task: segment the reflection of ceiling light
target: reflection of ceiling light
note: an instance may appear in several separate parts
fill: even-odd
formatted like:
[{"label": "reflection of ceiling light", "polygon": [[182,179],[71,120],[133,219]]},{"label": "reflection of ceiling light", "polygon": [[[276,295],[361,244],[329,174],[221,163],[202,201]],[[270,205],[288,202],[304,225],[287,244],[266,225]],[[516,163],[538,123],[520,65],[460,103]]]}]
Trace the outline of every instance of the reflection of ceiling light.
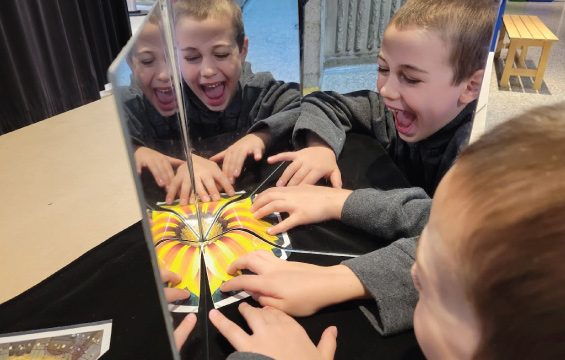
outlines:
[{"label": "reflection of ceiling light", "polygon": [[[220,285],[233,277],[226,272],[227,266],[236,259],[254,250],[265,249],[272,252],[280,258],[286,258],[286,253],[279,248],[289,248],[290,242],[286,234],[275,236],[267,234],[266,229],[281,220],[277,215],[273,214],[260,220],[254,218],[249,209],[252,203],[250,198],[239,199],[241,195],[230,197],[223,197],[220,201],[187,206],[158,204],[161,210],[151,212],[151,229],[159,266],[181,275],[183,281],[175,287],[191,291],[191,297],[180,307],[174,307],[174,311],[184,312],[197,311],[200,295],[200,275],[201,257],[204,258],[209,285],[215,307],[219,307],[241,299],[242,295],[235,299],[232,294],[224,294],[219,289]],[[202,236],[198,223],[197,205],[199,210],[202,227]]]}]

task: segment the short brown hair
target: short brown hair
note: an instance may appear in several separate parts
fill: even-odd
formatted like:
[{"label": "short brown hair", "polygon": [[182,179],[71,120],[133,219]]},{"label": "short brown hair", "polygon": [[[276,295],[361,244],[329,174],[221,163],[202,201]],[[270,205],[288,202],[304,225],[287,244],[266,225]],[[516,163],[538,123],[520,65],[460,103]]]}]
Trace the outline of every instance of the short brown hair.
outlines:
[{"label": "short brown hair", "polygon": [[450,55],[448,62],[454,71],[453,84],[458,85],[478,70],[485,68],[497,15],[498,1],[488,0],[408,0],[397,12],[391,20],[389,26],[393,25],[401,31],[414,26],[434,31],[450,48]]},{"label": "short brown hair", "polygon": [[175,22],[184,17],[192,17],[198,20],[204,20],[211,17],[216,18],[223,16],[231,19],[233,27],[235,31],[235,39],[239,49],[241,51],[244,43],[245,35],[241,9],[239,5],[233,0],[176,0],[174,3],[174,8]]},{"label": "short brown hair", "polygon": [[462,152],[455,166],[454,171],[467,206],[466,214],[469,221],[463,237],[456,247],[455,255],[460,267],[458,273],[468,298],[473,305],[481,325],[481,339],[474,359],[553,359],[565,357],[565,102],[555,105],[535,108],[496,127]]}]

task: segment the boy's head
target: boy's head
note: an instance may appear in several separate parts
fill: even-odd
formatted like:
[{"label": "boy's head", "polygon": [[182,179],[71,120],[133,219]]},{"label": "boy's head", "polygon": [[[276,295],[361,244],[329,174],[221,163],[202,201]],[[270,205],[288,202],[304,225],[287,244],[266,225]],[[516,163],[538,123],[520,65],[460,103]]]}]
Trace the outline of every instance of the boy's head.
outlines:
[{"label": "boy's head", "polygon": [[490,0],[408,0],[392,18],[385,32],[380,52],[378,56],[379,74],[377,82],[377,88],[385,103],[395,114],[395,124],[400,137],[408,142],[416,142],[428,137],[443,127],[459,114],[464,107],[478,97],[497,13],[497,3]]},{"label": "boy's head", "polygon": [[443,179],[436,193],[429,222],[422,234],[417,253],[417,261],[412,270],[414,281],[420,295],[414,318],[414,326],[419,343],[428,358],[503,359],[562,358],[565,354],[565,288],[565,167],[565,103],[534,109],[497,127],[463,151],[456,164]]},{"label": "boy's head", "polygon": [[177,107],[175,96],[171,83],[170,72],[170,65],[165,58],[158,17],[153,13],[143,27],[140,32],[136,41],[127,57],[127,62],[131,69],[138,85],[150,103],[162,116],[169,117],[176,113]]},{"label": "boy's head", "polygon": [[180,65],[183,78],[193,92],[211,111],[223,111],[231,101],[237,92],[242,68],[247,54],[248,40],[244,32],[241,10],[238,4],[232,0],[176,0],[174,6],[176,34],[180,56]]}]

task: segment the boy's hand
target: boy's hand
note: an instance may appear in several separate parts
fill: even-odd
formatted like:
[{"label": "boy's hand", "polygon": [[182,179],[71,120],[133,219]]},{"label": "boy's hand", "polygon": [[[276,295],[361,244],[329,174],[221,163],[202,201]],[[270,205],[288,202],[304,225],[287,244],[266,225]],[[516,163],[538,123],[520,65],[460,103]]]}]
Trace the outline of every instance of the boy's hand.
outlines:
[{"label": "boy's hand", "polygon": [[225,150],[211,157],[210,160],[218,163],[222,162],[222,171],[228,178],[231,184],[235,184],[235,180],[240,174],[245,160],[248,156],[253,155],[255,160],[260,161],[265,151],[266,146],[270,143],[271,137],[269,130],[266,129],[251,133],[239,140]]},{"label": "boy's hand", "polygon": [[154,177],[157,184],[161,187],[165,188],[169,186],[175,175],[174,172],[173,167],[177,167],[185,163],[184,161],[164,155],[156,151],[146,147],[140,146],[134,152],[134,157],[136,165],[136,171],[140,176],[144,167],[148,168]]},{"label": "boy's hand", "polygon": [[270,307],[260,308],[255,308],[246,303],[241,303],[238,308],[248,324],[253,334],[249,335],[237,325],[227,318],[217,310],[213,309],[209,314],[210,321],[234,347],[238,351],[260,354],[279,360],[320,359],[328,360],[334,357],[336,348],[337,328],[333,326],[327,328],[323,333],[317,347],[313,344],[305,330],[291,317],[276,309]]},{"label": "boy's hand", "polygon": [[[220,196],[219,189],[223,189],[229,196],[233,196],[235,192],[227,177],[222,172],[216,163],[196,155],[192,155],[195,185],[196,193],[203,202],[216,201],[220,200]],[[170,185],[166,197],[166,204],[172,204],[176,195],[179,194],[180,201],[180,205],[185,205],[189,203],[189,195],[191,205],[195,200],[191,194],[191,182],[187,164],[185,163],[177,169],[177,173]]]},{"label": "boy's hand", "polygon": [[257,275],[239,275],[227,281],[220,287],[221,291],[243,290],[251,293],[253,298],[263,306],[270,306],[283,311],[293,316],[309,316],[323,308],[331,305],[354,299],[371,297],[361,282],[351,269],[344,265],[325,267],[304,263],[281,260],[269,251],[263,250],[257,250],[239,258],[229,265],[226,271],[230,274],[236,274],[238,270],[248,269]]},{"label": "boy's hand", "polygon": [[[180,350],[191,332],[194,329],[197,319],[195,314],[189,313],[174,331],[174,337],[177,349]],[[166,301],[171,302],[178,300],[183,300],[190,297],[190,292],[180,289],[166,287],[164,290]],[[169,282],[174,285],[178,284],[182,280],[181,276],[173,272],[160,268],[161,281],[165,283]]]},{"label": "boy's hand", "polygon": [[266,229],[271,236],[286,231],[299,225],[316,223],[333,219],[340,220],[343,206],[347,198],[352,191],[312,185],[301,185],[290,187],[280,187],[270,188],[260,194],[254,199],[250,210],[256,219],[260,219],[274,212],[285,212],[289,214],[289,217],[273,227]]},{"label": "boy's hand", "polygon": [[319,137],[313,133],[309,133],[307,137],[307,148],[294,152],[286,152],[272,156],[267,159],[270,164],[281,161],[292,161],[292,163],[288,166],[279,179],[276,186],[291,186],[303,184],[314,184],[322,178],[329,179],[334,188],[342,188],[341,174],[336,161],[336,156],[332,149]]}]

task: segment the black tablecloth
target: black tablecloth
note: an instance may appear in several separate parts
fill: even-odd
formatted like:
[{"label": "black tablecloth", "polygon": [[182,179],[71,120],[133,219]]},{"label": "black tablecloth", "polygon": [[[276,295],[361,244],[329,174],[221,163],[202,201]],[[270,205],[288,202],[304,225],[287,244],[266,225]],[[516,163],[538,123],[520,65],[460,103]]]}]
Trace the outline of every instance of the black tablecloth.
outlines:
[{"label": "black tablecloth", "polygon": [[[172,359],[165,322],[170,316],[163,316],[158,297],[147,244],[144,240],[141,223],[136,223],[87,253],[43,282],[0,306],[0,332],[5,333],[113,319],[111,348],[105,358]],[[360,304],[374,309],[374,302],[367,300],[342,304],[326,308],[313,316],[297,319],[316,343],[327,326],[336,325],[339,331],[336,359],[423,359],[412,331],[389,337],[381,337],[359,309]],[[373,139],[351,133],[339,161],[345,188],[362,188],[371,186],[387,189],[409,186],[384,150]],[[365,232],[348,227],[335,220],[324,223],[299,227],[288,232],[294,248],[340,253],[365,253],[387,245]],[[183,359],[222,359],[234,350],[207,320],[207,314],[212,305],[207,283],[203,278],[198,324],[180,353]],[[271,165],[249,161],[236,186],[249,192],[275,168]],[[346,258],[342,257],[292,253],[288,261],[300,261],[323,265],[337,264]],[[234,303],[221,308],[225,315],[248,330]],[[179,314],[172,314],[175,325],[183,317]],[[266,186],[272,186],[278,177],[274,176]],[[246,299],[251,305],[258,306],[252,299]]]}]

